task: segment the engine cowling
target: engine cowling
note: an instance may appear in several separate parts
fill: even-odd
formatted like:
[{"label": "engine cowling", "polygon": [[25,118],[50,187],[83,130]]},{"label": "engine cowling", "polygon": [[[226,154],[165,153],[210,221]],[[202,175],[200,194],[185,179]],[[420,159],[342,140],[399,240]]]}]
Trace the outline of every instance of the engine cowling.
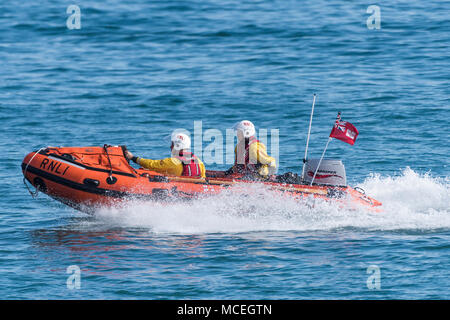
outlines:
[{"label": "engine cowling", "polygon": [[[316,175],[314,179],[314,184],[330,185],[335,186],[346,186],[346,174],[344,165],[341,160],[323,159],[318,170]],[[306,183],[310,183],[314,175],[314,173],[319,163],[319,159],[311,159],[306,162],[304,179]]]}]

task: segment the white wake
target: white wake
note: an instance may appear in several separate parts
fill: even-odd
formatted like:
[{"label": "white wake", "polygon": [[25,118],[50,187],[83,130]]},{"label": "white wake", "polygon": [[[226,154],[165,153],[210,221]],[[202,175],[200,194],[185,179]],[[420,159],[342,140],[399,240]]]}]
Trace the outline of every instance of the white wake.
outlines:
[{"label": "white wake", "polygon": [[245,195],[234,190],[228,190],[214,197],[204,198],[182,203],[130,202],[120,208],[100,209],[96,214],[96,221],[112,226],[148,228],[150,232],[191,234],[206,233],[226,233],[260,231],[275,231],[296,230],[301,231],[330,230],[344,228],[359,228],[367,230],[395,230],[412,229],[419,230],[450,229],[450,191],[448,178],[437,178],[427,174],[419,174],[410,169],[406,168],[396,176],[382,176],[374,174],[357,186],[364,188],[367,194],[383,203],[383,213],[362,209],[355,211],[337,207],[334,203],[325,201],[315,201],[313,208],[309,200],[302,202],[259,187],[252,190],[251,195]]}]

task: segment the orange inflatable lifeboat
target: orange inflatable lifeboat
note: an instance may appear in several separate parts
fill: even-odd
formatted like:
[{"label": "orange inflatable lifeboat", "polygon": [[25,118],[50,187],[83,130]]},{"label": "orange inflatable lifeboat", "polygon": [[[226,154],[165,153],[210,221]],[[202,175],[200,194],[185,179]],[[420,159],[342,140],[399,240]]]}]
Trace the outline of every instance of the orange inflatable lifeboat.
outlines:
[{"label": "orange inflatable lifeboat", "polygon": [[124,155],[126,148],[122,146],[110,146],[106,145],[102,147],[47,147],[31,153],[24,158],[22,165],[24,181],[29,189],[25,179],[36,188],[35,192],[29,190],[33,196],[40,191],[70,206],[82,211],[90,213],[100,206],[110,206],[131,199],[158,200],[188,199],[204,195],[211,195],[216,194],[231,186],[259,183],[286,195],[301,198],[308,196],[336,201],[350,200],[351,203],[375,208],[380,207],[381,203],[350,187],[346,186],[314,185],[283,183],[275,181],[250,181],[239,175],[226,176],[223,171],[207,171],[206,179],[200,178],[167,176],[145,169],[134,169],[128,162]]}]

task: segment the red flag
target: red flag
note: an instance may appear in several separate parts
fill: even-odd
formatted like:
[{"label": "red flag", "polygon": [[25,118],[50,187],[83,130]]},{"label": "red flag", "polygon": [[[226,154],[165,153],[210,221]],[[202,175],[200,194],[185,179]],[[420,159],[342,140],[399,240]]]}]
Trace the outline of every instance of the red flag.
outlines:
[{"label": "red flag", "polygon": [[341,120],[340,116],[340,112],[339,112],[334,126],[330,134],[330,138],[335,138],[344,142],[348,143],[352,145],[354,144],[359,133],[355,126],[352,124],[348,122],[344,121]]}]

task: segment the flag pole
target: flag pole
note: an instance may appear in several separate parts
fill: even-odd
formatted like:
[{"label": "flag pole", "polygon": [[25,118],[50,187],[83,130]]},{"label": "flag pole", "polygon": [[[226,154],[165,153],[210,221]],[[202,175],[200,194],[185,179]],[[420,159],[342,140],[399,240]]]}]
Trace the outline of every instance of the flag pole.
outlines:
[{"label": "flag pole", "polygon": [[305,164],[307,160],[307,154],[310,136],[311,129],[313,116],[315,103],[316,98],[316,94],[314,92],[313,99],[312,108],[310,118],[308,133],[307,138],[306,146],[305,150],[305,154],[303,160],[302,177],[301,175],[302,180],[304,180]]},{"label": "flag pole", "polygon": [[325,153],[327,149],[330,142],[333,138],[329,137],[328,141],[327,142],[324,150],[317,166],[311,181],[310,185],[311,187],[313,183],[319,168],[322,161]]}]

